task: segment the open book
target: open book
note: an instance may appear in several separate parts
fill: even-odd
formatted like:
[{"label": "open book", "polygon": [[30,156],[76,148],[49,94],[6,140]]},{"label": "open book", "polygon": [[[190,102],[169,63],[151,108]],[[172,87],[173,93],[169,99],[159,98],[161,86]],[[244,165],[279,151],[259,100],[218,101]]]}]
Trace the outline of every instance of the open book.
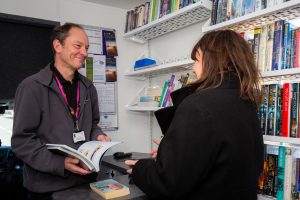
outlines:
[{"label": "open book", "polygon": [[96,172],[100,171],[100,163],[106,151],[111,147],[120,143],[122,142],[107,142],[93,141],[89,141],[84,143],[76,150],[66,145],[60,144],[46,144],[47,148],[51,151],[57,153],[70,156],[70,157],[74,157],[80,160],[80,165],[84,168],[88,170]]}]

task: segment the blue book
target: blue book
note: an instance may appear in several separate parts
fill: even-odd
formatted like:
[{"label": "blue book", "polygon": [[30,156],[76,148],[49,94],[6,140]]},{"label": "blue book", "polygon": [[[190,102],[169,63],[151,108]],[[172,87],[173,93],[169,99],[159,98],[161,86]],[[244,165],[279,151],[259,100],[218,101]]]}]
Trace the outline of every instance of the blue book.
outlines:
[{"label": "blue book", "polygon": [[282,45],[284,26],[284,20],[278,20],[280,21],[276,21],[274,25],[274,33],[273,48],[272,65],[272,71],[277,70],[281,67],[282,57]]}]

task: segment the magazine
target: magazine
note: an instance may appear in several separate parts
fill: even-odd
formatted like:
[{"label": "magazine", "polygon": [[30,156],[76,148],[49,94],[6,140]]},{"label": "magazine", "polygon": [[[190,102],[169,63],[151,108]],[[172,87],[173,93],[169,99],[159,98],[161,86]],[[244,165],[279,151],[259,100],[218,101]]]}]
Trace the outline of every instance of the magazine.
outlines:
[{"label": "magazine", "polygon": [[60,144],[46,144],[47,148],[51,151],[57,153],[70,156],[70,157],[74,157],[80,160],[80,164],[84,169],[96,172],[100,172],[100,164],[104,154],[109,148],[122,142],[107,142],[93,141],[89,141],[84,143],[78,148],[78,150],[72,148],[66,145]]}]

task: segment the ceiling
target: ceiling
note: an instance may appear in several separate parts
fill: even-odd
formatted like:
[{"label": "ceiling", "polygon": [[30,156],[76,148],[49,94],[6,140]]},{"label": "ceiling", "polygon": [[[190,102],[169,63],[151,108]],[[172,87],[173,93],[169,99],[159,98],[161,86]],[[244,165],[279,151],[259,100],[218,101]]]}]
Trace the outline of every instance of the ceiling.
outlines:
[{"label": "ceiling", "polygon": [[[95,3],[105,5],[119,8],[127,10],[130,10],[139,5],[146,2],[147,0],[83,0],[83,1]],[[151,0],[148,0],[149,1]]]}]

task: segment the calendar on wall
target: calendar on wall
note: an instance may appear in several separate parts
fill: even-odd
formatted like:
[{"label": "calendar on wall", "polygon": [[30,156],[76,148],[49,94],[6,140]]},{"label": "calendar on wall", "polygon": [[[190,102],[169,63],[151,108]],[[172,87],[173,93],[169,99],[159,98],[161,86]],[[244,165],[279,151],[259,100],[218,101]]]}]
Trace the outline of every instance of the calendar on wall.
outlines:
[{"label": "calendar on wall", "polygon": [[116,42],[115,31],[114,29],[110,29],[92,26],[82,25],[86,32],[88,36],[90,45],[88,52],[88,56],[83,67],[78,71],[92,81],[97,90],[99,106],[100,115],[100,119],[99,126],[105,131],[113,131],[118,129],[118,109],[117,80],[117,72],[116,57],[118,54]]}]

